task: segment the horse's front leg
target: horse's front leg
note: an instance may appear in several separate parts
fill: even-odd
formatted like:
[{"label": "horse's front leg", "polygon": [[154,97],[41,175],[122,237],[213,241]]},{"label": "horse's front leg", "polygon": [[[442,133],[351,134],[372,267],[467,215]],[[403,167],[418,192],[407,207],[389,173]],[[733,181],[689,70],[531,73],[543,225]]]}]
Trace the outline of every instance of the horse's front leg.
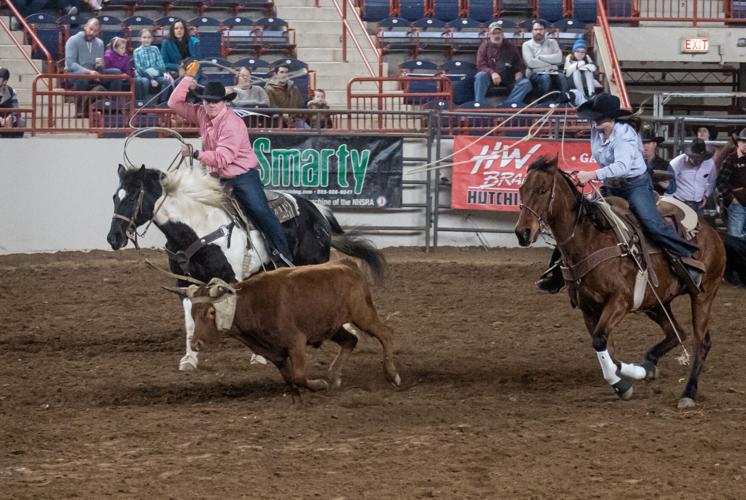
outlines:
[{"label": "horse's front leg", "polygon": [[195,327],[191,312],[192,306],[191,300],[183,297],[182,302],[184,310],[184,314],[186,337],[186,353],[181,359],[179,365],[179,370],[184,371],[192,371],[197,369],[198,365],[198,356],[196,352],[192,350],[191,345]]},{"label": "horse's front leg", "polygon": [[591,312],[583,311],[586,325],[592,338],[592,344],[597,356],[604,378],[612,387],[621,400],[629,400],[633,394],[633,380],[643,380],[648,375],[645,368],[636,364],[631,364],[615,361],[608,351],[607,344],[612,331],[621,321],[627,313],[628,306],[622,297],[610,299],[604,306],[597,320]]}]

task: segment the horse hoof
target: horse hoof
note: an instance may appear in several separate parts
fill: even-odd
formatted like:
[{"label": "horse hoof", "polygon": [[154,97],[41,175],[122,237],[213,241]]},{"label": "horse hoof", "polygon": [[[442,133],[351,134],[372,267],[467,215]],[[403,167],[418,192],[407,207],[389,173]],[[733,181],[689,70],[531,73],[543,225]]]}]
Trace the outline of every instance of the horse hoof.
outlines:
[{"label": "horse hoof", "polygon": [[179,369],[181,371],[195,371],[198,366],[198,361],[196,357],[186,355],[180,360]]},{"label": "horse hoof", "polygon": [[658,375],[658,369],[656,365],[649,361],[644,361],[641,366],[645,369],[646,374],[644,380],[647,381],[655,380]]},{"label": "horse hoof", "polygon": [[634,386],[632,380],[628,378],[624,377],[619,381],[612,386],[615,392],[621,400],[626,401],[630,400],[632,398],[634,391]]},{"label": "horse hoof", "polygon": [[397,373],[392,382],[392,384],[396,387],[400,387],[401,385],[401,378],[399,374]]},{"label": "horse hoof", "polygon": [[684,397],[679,400],[678,405],[677,405],[680,410],[693,408],[697,405],[693,399],[686,397]]}]

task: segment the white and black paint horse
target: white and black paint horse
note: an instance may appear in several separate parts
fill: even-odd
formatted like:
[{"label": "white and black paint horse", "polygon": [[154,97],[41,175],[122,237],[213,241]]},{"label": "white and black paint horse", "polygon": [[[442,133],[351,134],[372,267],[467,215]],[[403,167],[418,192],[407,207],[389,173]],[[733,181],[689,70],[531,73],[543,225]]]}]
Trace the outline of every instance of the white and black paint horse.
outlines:
[{"label": "white and black paint horse", "polygon": [[[257,231],[246,232],[224,208],[226,204],[225,194],[218,180],[198,168],[183,167],[170,173],[144,167],[129,170],[120,164],[118,171],[119,185],[113,198],[114,212],[107,240],[114,251],[123,248],[136,228],[152,221],[167,238],[166,248],[173,273],[190,276],[204,282],[216,277],[230,283],[238,281],[271,265],[263,239]],[[375,276],[382,276],[385,265],[383,255],[368,242],[342,230],[330,209],[316,204],[302,197],[282,194],[296,204],[299,215],[283,223],[295,266],[328,262],[331,247],[345,254],[365,260]],[[191,301],[183,299],[186,336],[186,352],[179,364],[179,370],[195,370],[198,365],[197,353],[190,349],[194,326],[191,314]],[[190,283],[180,281],[179,286],[186,286]]]}]

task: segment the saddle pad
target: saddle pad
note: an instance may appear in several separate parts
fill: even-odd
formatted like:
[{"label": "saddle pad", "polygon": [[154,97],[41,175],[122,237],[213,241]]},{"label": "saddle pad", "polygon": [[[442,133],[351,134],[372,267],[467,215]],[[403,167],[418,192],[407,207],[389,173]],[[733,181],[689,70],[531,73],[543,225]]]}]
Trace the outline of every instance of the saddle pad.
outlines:
[{"label": "saddle pad", "polygon": [[[657,202],[657,207],[663,216],[671,216],[678,220],[685,230],[688,239],[692,239],[696,234],[696,230],[698,226],[698,215],[692,208],[685,203],[671,196],[661,196]],[[680,212],[678,214],[676,208],[683,213],[683,217]]]},{"label": "saddle pad", "polygon": [[[269,206],[281,224],[300,215],[296,199],[281,192],[265,190],[265,194],[267,198]],[[246,215],[240,205],[230,192],[229,196],[230,206],[229,213],[239,218],[241,225],[248,231],[255,229],[255,225]]]}]

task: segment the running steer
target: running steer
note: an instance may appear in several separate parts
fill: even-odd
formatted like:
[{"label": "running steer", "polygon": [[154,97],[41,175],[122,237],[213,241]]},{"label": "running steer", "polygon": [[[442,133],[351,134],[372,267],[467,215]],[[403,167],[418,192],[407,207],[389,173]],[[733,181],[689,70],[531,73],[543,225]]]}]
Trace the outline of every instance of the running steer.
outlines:
[{"label": "running steer", "polygon": [[192,349],[199,352],[220,334],[226,332],[236,337],[256,353],[273,362],[296,395],[300,386],[315,391],[328,389],[329,383],[323,379],[308,379],[305,370],[305,349],[308,344],[318,347],[329,338],[340,345],[340,351],[329,368],[332,388],[340,388],[342,367],[356,345],[360,331],[370,334],[381,343],[384,355],[383,364],[385,376],[390,383],[399,387],[401,380],[394,362],[393,330],[381,321],[374,306],[366,277],[353,260],[343,259],[338,261],[316,265],[280,269],[255,276],[231,286],[217,279],[212,280],[208,286],[168,289],[186,295],[193,301],[192,315],[195,325]]}]

